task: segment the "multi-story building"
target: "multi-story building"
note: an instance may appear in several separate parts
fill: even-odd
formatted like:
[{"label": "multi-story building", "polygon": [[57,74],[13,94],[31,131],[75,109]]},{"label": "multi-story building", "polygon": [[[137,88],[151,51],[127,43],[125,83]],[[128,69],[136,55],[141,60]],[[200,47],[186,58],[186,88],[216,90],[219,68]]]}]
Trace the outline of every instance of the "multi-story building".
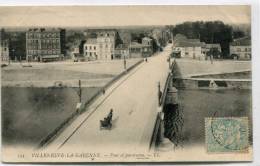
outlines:
[{"label": "multi-story building", "polygon": [[129,48],[127,44],[119,44],[115,49],[114,58],[120,59],[123,58],[129,58]]},{"label": "multi-story building", "polygon": [[6,62],[9,61],[9,45],[8,40],[1,40],[0,46],[1,60],[2,62]]},{"label": "multi-story building", "polygon": [[207,52],[211,50],[209,49],[215,49],[219,51],[220,53],[221,51],[221,47],[219,43],[208,44],[207,42],[206,46],[206,50]]},{"label": "multi-story building", "polygon": [[143,55],[144,57],[148,57],[152,55],[153,51],[153,46],[152,39],[148,37],[144,37],[142,40],[143,50]]},{"label": "multi-story building", "polygon": [[205,56],[202,52],[202,49],[201,44],[202,43],[198,42],[181,41],[176,43],[175,42],[174,49],[173,51],[177,54],[179,54],[179,57],[183,58],[187,58],[200,59],[204,57]]},{"label": "multi-story building", "polygon": [[84,58],[85,57],[89,60],[96,60],[101,56],[98,56],[98,48],[97,39],[95,38],[89,38],[89,40],[88,38],[84,44],[83,49]]},{"label": "multi-story building", "polygon": [[201,59],[205,59],[206,53],[206,43],[202,42],[200,42],[200,39],[189,39],[185,36],[181,34],[177,34],[174,38],[173,43],[173,54],[175,57],[184,58]]},{"label": "multi-story building", "polygon": [[98,44],[97,53],[97,59],[104,60],[110,60],[114,58],[115,44],[116,36],[116,32],[114,31],[104,31],[97,32],[97,46]]},{"label": "multi-story building", "polygon": [[63,29],[56,29],[36,28],[34,29],[29,29],[26,34],[26,57],[28,61],[49,61],[58,60],[65,56],[65,30]]},{"label": "multi-story building", "polygon": [[251,58],[251,38],[249,37],[243,37],[245,38],[240,38],[235,40],[231,43],[230,44],[230,53],[231,57],[233,57],[235,59],[250,60]]},{"label": "multi-story building", "polygon": [[130,58],[140,58],[144,57],[143,54],[143,45],[137,42],[131,42],[129,48]]},{"label": "multi-story building", "polygon": [[137,58],[137,57],[139,58],[148,57],[152,55],[153,53],[153,46],[152,48],[153,42],[152,44],[152,39],[148,37],[144,37],[142,40],[142,43],[135,42],[131,42],[129,48],[130,57],[133,58]]}]

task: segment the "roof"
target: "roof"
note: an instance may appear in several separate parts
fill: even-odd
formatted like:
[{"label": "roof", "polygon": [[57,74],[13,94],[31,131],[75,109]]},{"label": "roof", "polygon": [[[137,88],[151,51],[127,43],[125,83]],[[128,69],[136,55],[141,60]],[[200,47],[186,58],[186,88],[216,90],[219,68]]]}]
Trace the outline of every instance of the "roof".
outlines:
[{"label": "roof", "polygon": [[87,39],[85,44],[97,44],[97,39],[95,38],[89,38]]},{"label": "roof", "polygon": [[114,49],[128,49],[128,45],[126,44],[121,44],[117,45],[118,46]]},{"label": "roof", "polygon": [[176,43],[175,46],[176,47],[201,47],[202,45],[202,43],[200,42],[194,42],[184,41],[180,41]]},{"label": "roof", "polygon": [[143,40],[147,40],[151,41],[152,39],[148,37],[144,37],[144,38],[141,39]]},{"label": "roof", "polygon": [[28,32],[58,32],[63,29],[57,28],[30,28],[29,30],[28,28]]},{"label": "roof", "polygon": [[139,48],[143,47],[143,45],[137,42],[131,42],[130,47],[141,47]]},{"label": "roof", "polygon": [[206,47],[207,48],[221,48],[221,47],[219,43],[212,43],[208,44],[207,42]]},{"label": "roof", "polygon": [[184,39],[188,39],[187,38],[186,36],[181,34],[177,34],[176,36],[175,34],[174,40]]},{"label": "roof", "polygon": [[247,46],[251,45],[251,38],[249,37],[243,37],[245,38],[241,38],[237,39],[230,43],[231,46]]}]

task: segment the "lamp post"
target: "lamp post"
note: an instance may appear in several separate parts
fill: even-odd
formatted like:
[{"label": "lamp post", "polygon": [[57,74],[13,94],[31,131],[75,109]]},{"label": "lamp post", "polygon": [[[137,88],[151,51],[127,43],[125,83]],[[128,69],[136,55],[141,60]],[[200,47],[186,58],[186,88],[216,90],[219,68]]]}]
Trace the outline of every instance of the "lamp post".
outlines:
[{"label": "lamp post", "polygon": [[126,71],[126,58],[124,54],[124,68]]}]

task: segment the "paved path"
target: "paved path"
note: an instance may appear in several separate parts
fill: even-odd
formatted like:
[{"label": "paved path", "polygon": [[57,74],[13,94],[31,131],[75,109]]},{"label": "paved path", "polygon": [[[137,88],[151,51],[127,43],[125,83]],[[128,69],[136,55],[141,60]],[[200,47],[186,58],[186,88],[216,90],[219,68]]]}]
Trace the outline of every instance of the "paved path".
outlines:
[{"label": "paved path", "polygon": [[[148,59],[148,62],[140,65],[112,85],[103,96],[98,98],[88,109],[86,112],[81,115],[56,138],[47,148],[55,150],[56,149],[68,151],[69,150],[86,151],[87,148],[90,151],[102,150],[102,152],[107,151],[111,152],[111,150],[120,152],[134,150],[147,150],[152,133],[157,111],[158,101],[158,82],[160,81],[162,88],[166,80],[168,72],[169,72],[167,58],[170,53],[170,47],[166,47],[166,49],[158,55]],[[113,126],[111,130],[100,130],[99,121],[105,117],[109,111],[112,107],[114,111],[113,120]]]}]

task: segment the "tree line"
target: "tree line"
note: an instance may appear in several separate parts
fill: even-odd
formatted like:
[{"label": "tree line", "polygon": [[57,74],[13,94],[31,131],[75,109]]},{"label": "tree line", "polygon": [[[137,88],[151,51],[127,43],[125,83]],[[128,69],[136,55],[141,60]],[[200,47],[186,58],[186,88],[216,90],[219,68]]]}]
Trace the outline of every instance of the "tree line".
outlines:
[{"label": "tree line", "polygon": [[244,32],[238,29],[239,30],[235,30],[229,25],[225,24],[221,21],[205,21],[207,22],[201,21],[198,21],[194,22],[184,22],[184,23],[173,26],[169,26],[170,29],[174,37],[177,34],[182,34],[186,36],[188,37],[186,38],[195,38],[200,39],[201,42],[210,43],[219,43],[221,47],[222,54],[221,55],[222,58],[230,58],[229,53],[229,45],[233,40],[233,39],[242,37],[246,36]]}]

